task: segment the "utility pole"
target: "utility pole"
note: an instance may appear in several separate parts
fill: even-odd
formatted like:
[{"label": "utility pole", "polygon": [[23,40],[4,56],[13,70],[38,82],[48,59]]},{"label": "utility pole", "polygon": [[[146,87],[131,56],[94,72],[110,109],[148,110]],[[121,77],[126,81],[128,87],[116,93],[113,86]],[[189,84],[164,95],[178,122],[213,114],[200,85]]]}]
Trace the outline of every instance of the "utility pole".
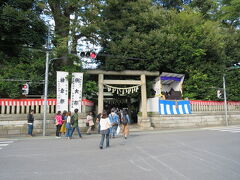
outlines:
[{"label": "utility pole", "polygon": [[49,58],[50,42],[50,26],[48,23],[48,33],[47,44],[46,59],[45,74],[44,90],[44,107],[43,122],[43,136],[46,136],[46,119],[47,109],[47,105],[48,101],[47,103],[48,91],[48,80]]},{"label": "utility pole", "polygon": [[226,126],[228,126],[228,122],[227,111],[227,102],[226,89],[226,85],[225,74],[223,74],[223,84],[224,98],[224,103],[225,117]]}]

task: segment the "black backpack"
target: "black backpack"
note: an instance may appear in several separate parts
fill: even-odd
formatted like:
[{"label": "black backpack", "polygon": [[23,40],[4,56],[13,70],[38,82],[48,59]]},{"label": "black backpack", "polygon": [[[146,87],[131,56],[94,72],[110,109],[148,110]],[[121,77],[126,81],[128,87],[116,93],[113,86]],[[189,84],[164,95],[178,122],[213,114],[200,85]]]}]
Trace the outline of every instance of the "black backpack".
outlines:
[{"label": "black backpack", "polygon": [[128,121],[126,115],[123,115],[122,119],[122,123],[123,125],[127,125],[128,123]]},{"label": "black backpack", "polygon": [[74,116],[72,115],[71,117],[70,124],[73,125],[74,123]]}]

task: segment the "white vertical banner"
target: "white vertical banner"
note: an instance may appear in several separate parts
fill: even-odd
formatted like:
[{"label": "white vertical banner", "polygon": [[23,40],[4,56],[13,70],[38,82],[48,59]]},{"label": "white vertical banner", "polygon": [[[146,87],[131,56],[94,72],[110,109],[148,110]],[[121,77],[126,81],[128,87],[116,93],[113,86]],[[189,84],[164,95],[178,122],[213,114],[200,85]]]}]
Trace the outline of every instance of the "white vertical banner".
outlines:
[{"label": "white vertical banner", "polygon": [[74,112],[74,109],[78,109],[80,114],[82,112],[81,108],[82,102],[82,94],[83,78],[83,73],[72,73],[72,77],[71,92],[71,106],[70,108],[71,112]]},{"label": "white vertical banner", "polygon": [[67,77],[69,73],[68,72],[58,71],[57,72],[57,96],[56,111],[60,111],[62,112],[66,110],[67,112],[68,110],[68,81]]}]

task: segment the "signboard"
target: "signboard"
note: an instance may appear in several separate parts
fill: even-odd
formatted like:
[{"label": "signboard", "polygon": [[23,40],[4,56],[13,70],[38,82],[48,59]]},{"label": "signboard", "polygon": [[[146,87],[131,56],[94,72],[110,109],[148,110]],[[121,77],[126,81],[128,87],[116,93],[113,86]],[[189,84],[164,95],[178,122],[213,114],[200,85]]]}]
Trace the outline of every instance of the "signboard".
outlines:
[{"label": "signboard", "polygon": [[74,112],[74,109],[78,109],[79,111],[79,113],[81,113],[82,97],[82,91],[83,77],[83,73],[72,73],[72,77],[71,92],[71,103],[70,108],[71,112]]},{"label": "signboard", "polygon": [[56,111],[62,111],[60,112],[67,111],[68,111],[68,81],[67,77],[69,73],[68,72],[58,71],[57,72],[57,98]]}]

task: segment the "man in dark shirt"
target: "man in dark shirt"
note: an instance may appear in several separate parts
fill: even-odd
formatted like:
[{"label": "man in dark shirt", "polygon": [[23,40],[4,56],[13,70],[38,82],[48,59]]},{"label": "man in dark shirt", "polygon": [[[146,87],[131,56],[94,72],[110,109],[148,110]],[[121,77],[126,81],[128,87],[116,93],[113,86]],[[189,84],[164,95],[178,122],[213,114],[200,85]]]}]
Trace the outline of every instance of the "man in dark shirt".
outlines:
[{"label": "man in dark shirt", "polygon": [[74,115],[73,116],[74,122],[72,126],[71,139],[75,129],[77,129],[77,131],[80,139],[81,137],[82,139],[82,136],[80,132],[80,129],[78,125],[78,109],[75,109],[74,111]]},{"label": "man in dark shirt", "polygon": [[34,119],[34,115],[33,117],[34,110],[30,110],[30,111],[27,117],[28,123],[28,135],[32,136],[33,127]]}]

